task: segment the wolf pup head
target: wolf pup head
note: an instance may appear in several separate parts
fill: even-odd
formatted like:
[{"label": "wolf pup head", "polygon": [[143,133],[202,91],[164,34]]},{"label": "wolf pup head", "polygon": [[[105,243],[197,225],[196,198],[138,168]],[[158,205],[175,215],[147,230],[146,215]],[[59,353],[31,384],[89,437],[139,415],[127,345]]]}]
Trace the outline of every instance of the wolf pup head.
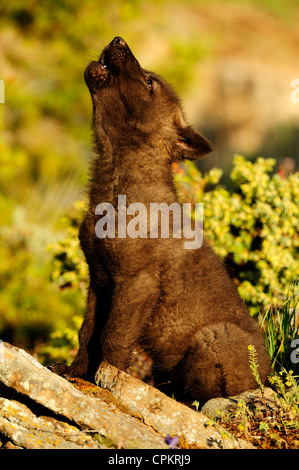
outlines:
[{"label": "wolf pup head", "polygon": [[184,159],[197,160],[212,151],[212,146],[202,135],[186,124],[178,97],[170,85],[160,76],[142,68],[126,43],[121,37],[115,37],[112,42],[105,47],[97,61],[92,61],[85,70],[84,74],[85,80],[90,92],[93,104],[93,121],[96,141],[98,145],[110,145],[113,150],[136,145],[140,146],[140,142],[160,150],[159,154],[164,155],[163,150],[167,149],[167,153],[172,161]]}]

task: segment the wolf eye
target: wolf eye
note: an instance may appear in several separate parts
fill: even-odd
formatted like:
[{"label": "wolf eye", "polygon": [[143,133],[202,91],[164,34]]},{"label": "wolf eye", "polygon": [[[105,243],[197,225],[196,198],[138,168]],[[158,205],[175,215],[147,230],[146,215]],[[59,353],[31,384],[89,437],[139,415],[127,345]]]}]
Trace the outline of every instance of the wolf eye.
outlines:
[{"label": "wolf eye", "polygon": [[146,82],[149,88],[152,89],[153,85],[153,83],[151,79],[147,79],[149,80],[146,80]]}]

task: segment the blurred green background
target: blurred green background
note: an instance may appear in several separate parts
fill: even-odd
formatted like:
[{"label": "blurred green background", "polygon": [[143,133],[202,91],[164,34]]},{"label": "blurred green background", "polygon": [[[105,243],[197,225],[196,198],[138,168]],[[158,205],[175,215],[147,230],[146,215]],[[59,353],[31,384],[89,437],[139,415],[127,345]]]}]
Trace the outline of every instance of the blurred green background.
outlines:
[{"label": "blurred green background", "polygon": [[222,168],[224,181],[231,171],[233,153],[240,153],[253,160],[258,156],[276,158],[276,170],[286,162],[294,169],[299,165],[299,104],[291,101],[291,80],[298,78],[299,6],[297,0],[233,0],[213,1],[196,0],[104,1],[14,0],[0,4],[0,78],[5,84],[5,103],[0,103],[0,337],[37,354],[54,332],[61,331],[61,336],[68,336],[69,343],[76,345],[75,335],[84,307],[84,288],[63,289],[55,279],[49,246],[68,235],[63,215],[72,216],[75,201],[82,199],[87,178],[87,168],[93,153],[90,135],[91,101],[83,77],[84,68],[90,60],[97,59],[101,49],[118,34],[125,39],[143,67],[154,70],[171,82],[180,95],[189,121],[212,141],[216,151],[198,163],[199,169],[204,172],[216,167]]}]

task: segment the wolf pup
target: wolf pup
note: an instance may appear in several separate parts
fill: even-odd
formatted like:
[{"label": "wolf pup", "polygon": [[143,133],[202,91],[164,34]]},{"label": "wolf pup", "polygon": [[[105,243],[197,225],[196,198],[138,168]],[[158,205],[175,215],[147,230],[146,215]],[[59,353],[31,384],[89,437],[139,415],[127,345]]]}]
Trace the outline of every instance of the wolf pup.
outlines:
[{"label": "wolf pup", "polygon": [[[150,236],[150,205],[179,203],[172,177],[172,163],[186,159],[197,160],[212,151],[210,143],[199,133],[186,123],[178,97],[168,83],[158,75],[142,68],[123,39],[117,36],[105,47],[98,60],[90,63],[85,70],[85,80],[92,98],[94,138],[97,156],[92,166],[89,188],[89,207],[81,227],[79,237],[89,268],[90,282],[86,313],[79,335],[79,350],[71,366],[56,365],[53,370],[67,377],[80,377],[92,380],[100,363],[104,360],[124,371],[129,367],[133,346],[140,345],[152,360],[155,383],[168,382],[184,396],[203,402],[213,397],[236,395],[246,390],[257,388],[249,367],[248,345],[255,345],[261,379],[264,383],[270,371],[269,360],[256,323],[250,316],[222,264],[206,241],[198,249],[185,249],[186,236],[176,237],[172,229],[168,237]],[[147,228],[142,236],[127,236],[118,224],[123,216],[118,209],[119,195],[125,197],[126,208],[137,202],[146,208]],[[97,236],[95,229],[106,213],[96,210],[103,202],[105,207],[114,209],[115,230],[103,237]],[[132,223],[132,214],[128,213],[126,224]],[[173,218],[169,211],[170,227]]]}]

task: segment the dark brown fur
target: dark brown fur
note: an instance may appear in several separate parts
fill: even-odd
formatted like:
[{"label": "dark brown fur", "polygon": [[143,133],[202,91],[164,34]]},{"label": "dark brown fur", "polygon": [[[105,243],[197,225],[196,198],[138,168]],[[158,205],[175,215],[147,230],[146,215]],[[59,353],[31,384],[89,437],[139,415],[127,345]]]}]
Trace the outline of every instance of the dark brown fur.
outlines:
[{"label": "dark brown fur", "polygon": [[96,238],[95,226],[100,217],[94,214],[98,203],[109,202],[116,208],[118,195],[126,195],[128,205],[134,202],[141,202],[148,208],[151,202],[170,204],[178,200],[172,178],[171,163],[184,159],[196,160],[211,151],[211,146],[203,137],[186,124],[177,95],[162,78],[141,68],[125,42],[117,37],[105,48],[98,61],[89,64],[84,74],[93,101],[93,126],[98,156],[92,167],[89,208],[80,231],[80,241],[90,270],[90,284],[86,314],[79,335],[80,346],[77,356],[69,369],[56,367],[56,371],[68,375],[93,379],[96,370],[102,359],[123,370],[129,367],[133,346],[139,344],[152,359],[156,382],[170,380],[183,394],[202,401],[212,397],[233,395],[257,387],[249,368],[247,345],[254,344],[257,351],[260,375],[263,382],[270,371],[268,358],[255,321],[250,317],[224,267],[205,240],[201,248],[194,250],[184,249],[184,239],[118,238]]}]

